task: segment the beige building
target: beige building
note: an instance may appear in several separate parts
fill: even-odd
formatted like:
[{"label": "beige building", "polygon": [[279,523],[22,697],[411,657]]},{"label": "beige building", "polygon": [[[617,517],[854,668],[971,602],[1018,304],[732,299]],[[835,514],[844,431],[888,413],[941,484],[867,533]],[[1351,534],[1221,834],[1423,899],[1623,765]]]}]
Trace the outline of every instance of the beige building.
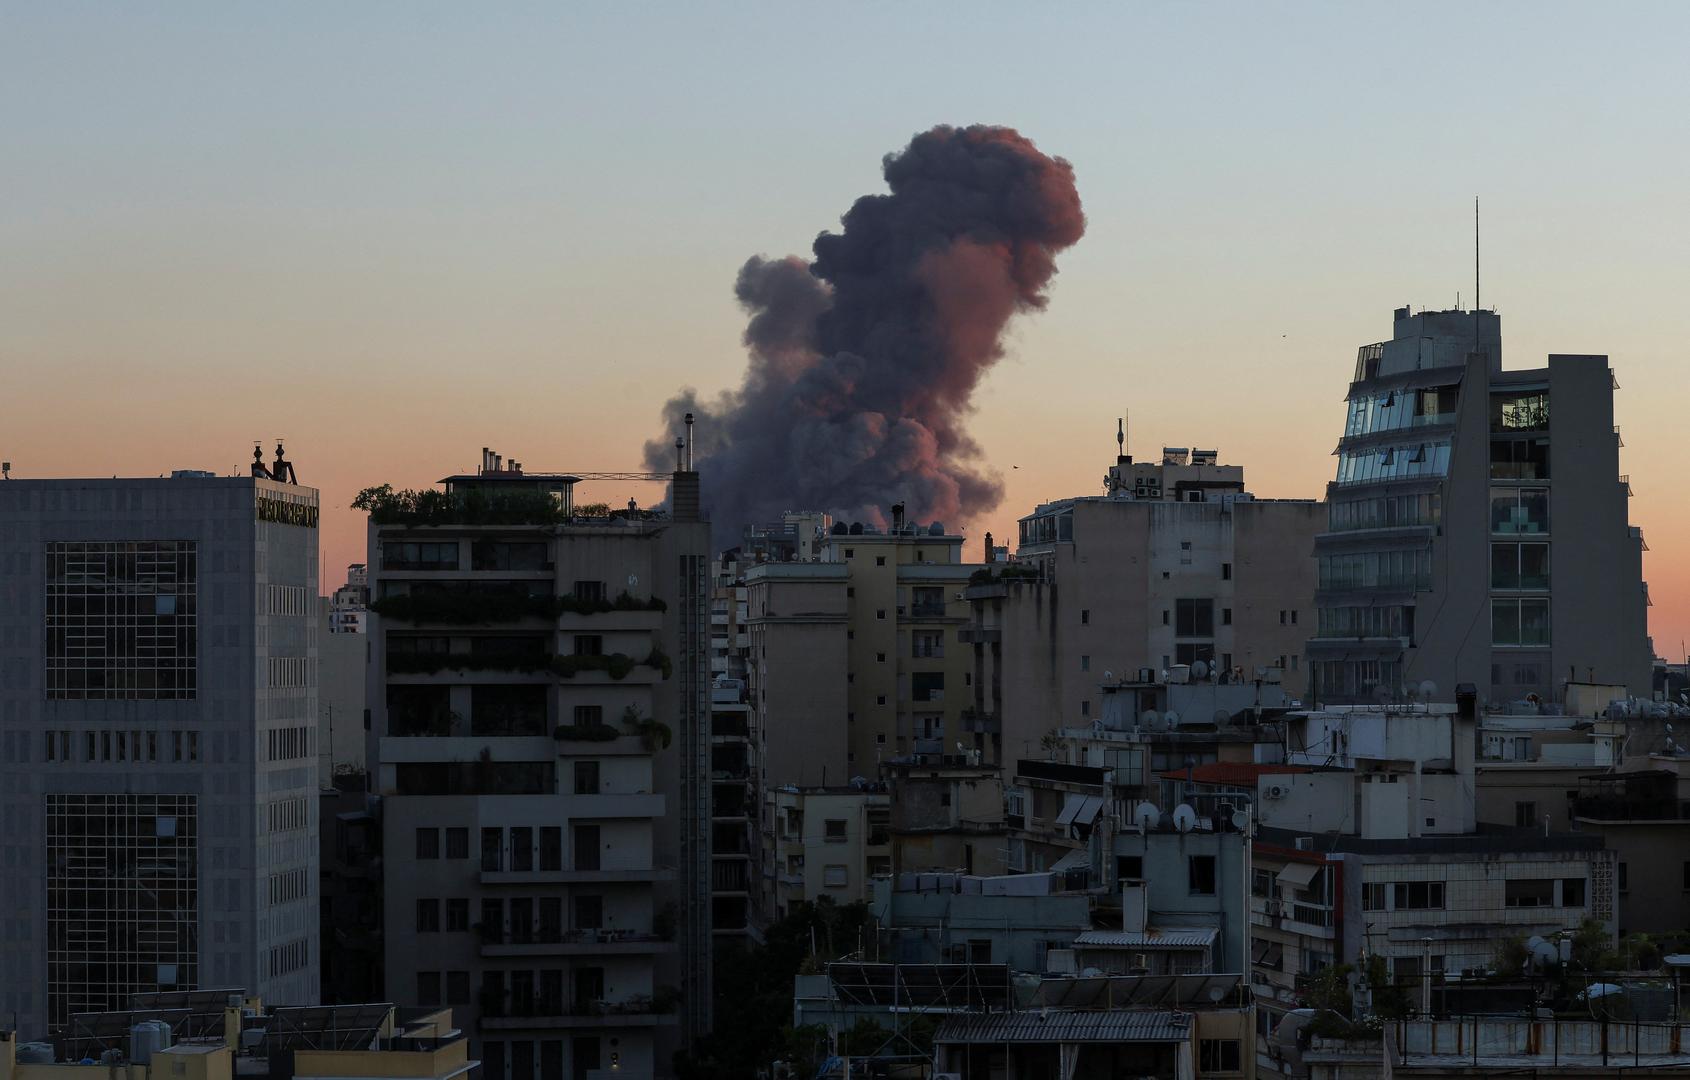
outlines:
[{"label": "beige building", "polygon": [[1001,767],[973,762],[970,755],[912,755],[884,766],[891,795],[891,824],[894,872],[954,871],[970,875],[994,875],[1006,872],[1008,841],[1004,816],[1004,790]]},{"label": "beige building", "polygon": [[937,753],[966,737],[964,721],[974,674],[972,657],[959,643],[958,632],[967,622],[968,605],[961,595],[976,567],[962,563],[962,536],[943,533],[942,527],[904,524],[901,507],[893,507],[893,528],[883,534],[837,523],[820,546],[820,563],[766,563],[746,569],[752,698],[766,739],[767,784],[836,785],[855,777],[876,778],[880,763],[921,750]]},{"label": "beige building", "polygon": [[991,567],[967,588],[972,621],[963,633],[974,655],[969,721],[976,745],[992,760],[1012,761],[1036,753],[1041,736],[1053,729],[1087,726],[1100,716],[1099,684],[1120,679],[1154,680],[1163,672],[1213,673],[1228,681],[1273,680],[1294,696],[1304,686],[1300,659],[1317,580],[1312,541],[1325,522],[1321,505],[1311,500],[1257,500],[1245,490],[1242,467],[1214,465],[1214,452],[1169,449],[1161,465],[1136,465],[1124,454],[1108,474],[1109,494],[1046,503],[1021,520],[1017,561]]},{"label": "beige building", "polygon": [[891,874],[890,797],[883,788],[867,785],[858,787],[800,788],[789,786],[773,789],[768,796],[772,827],[766,836],[774,895],[770,911],[778,917],[785,917],[796,903],[827,898],[844,905],[870,898],[872,879]]}]

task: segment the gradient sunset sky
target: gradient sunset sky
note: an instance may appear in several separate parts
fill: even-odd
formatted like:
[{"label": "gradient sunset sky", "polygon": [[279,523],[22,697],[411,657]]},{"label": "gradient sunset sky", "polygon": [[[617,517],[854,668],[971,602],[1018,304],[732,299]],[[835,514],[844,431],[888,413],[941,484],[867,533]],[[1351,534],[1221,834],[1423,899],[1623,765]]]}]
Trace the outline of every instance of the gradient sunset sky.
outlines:
[{"label": "gradient sunset sky", "polygon": [[[1009,125],[1073,164],[1090,228],[1060,262],[1048,312],[1015,323],[1007,355],[978,394],[975,433],[1009,492],[993,519],[967,523],[971,556],[987,528],[1004,537],[1037,501],[1099,491],[1119,415],[1130,409],[1134,454],[1169,445],[1217,446],[1260,496],[1318,497],[1331,473],[1356,346],[1389,336],[1392,308],[1472,304],[1472,196],[1484,199],[1484,302],[1502,313],[1505,366],[1539,366],[1548,352],[1610,354],[1635,523],[1644,527],[1656,649],[1676,659],[1690,631],[1685,342],[1690,339],[1690,118],[1684,62],[1690,5],[1456,4],[228,4],[111,5],[43,2],[0,5],[0,448],[16,476],[150,475],[176,468],[244,469],[253,440],[285,436],[302,480],[323,490],[327,587],[363,555],[363,523],[346,504],[366,484],[419,486],[475,465],[484,444],[537,469],[635,469],[664,400],[684,384],[709,393],[737,384],[744,366],[733,274],[748,255],[802,253],[859,195],[881,190],[880,157],[936,123]],[[587,497],[648,502],[662,490],[611,483]]]}]

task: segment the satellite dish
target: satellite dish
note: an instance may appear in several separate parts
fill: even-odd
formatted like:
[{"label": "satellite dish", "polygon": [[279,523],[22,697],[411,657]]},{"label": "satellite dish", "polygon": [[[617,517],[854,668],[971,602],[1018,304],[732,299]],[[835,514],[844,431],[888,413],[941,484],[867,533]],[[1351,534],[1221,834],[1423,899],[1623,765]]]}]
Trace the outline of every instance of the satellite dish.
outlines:
[{"label": "satellite dish", "polygon": [[1143,802],[1138,805],[1134,812],[1134,819],[1141,829],[1147,832],[1154,830],[1160,823],[1160,812],[1154,804],[1147,802]]},{"label": "satellite dish", "polygon": [[1200,680],[1206,678],[1209,670],[1208,666],[1204,661],[1198,660],[1192,663],[1190,670],[1191,677],[1195,680]]},{"label": "satellite dish", "polygon": [[1173,731],[1179,724],[1181,719],[1178,713],[1171,709],[1164,713],[1163,719],[1168,729]]},{"label": "satellite dish", "polygon": [[1114,677],[1113,676],[1112,670],[1105,670],[1104,677],[1105,681],[1112,681]]},{"label": "satellite dish", "polygon": [[1197,813],[1188,805],[1182,804],[1173,811],[1173,821],[1175,829],[1181,833],[1190,832],[1195,826],[1197,822]]},{"label": "satellite dish", "polygon": [[1435,700],[1438,693],[1438,689],[1437,685],[1433,680],[1428,679],[1422,681],[1419,685],[1418,689],[1421,700],[1429,702]]},{"label": "satellite dish", "polygon": [[1154,731],[1161,730],[1160,725],[1162,721],[1161,714],[1154,709],[1148,709],[1141,713],[1140,718],[1140,723],[1145,729]]},{"label": "satellite dish", "polygon": [[1250,816],[1248,812],[1244,810],[1237,810],[1232,813],[1231,818],[1231,823],[1234,828],[1240,831],[1244,830],[1248,827]]},{"label": "satellite dish", "polygon": [[1225,725],[1231,722],[1231,714],[1225,709],[1216,709],[1213,719],[1216,726]]},{"label": "satellite dish", "polygon": [[1225,995],[1225,988],[1221,986],[1211,986],[1208,991],[1208,996],[1211,1003],[1218,1004]]},{"label": "satellite dish", "polygon": [[1550,967],[1560,962],[1559,950],[1555,944],[1547,941],[1540,941],[1535,945],[1529,948],[1533,966],[1541,969]]},{"label": "satellite dish", "polygon": [[631,590],[639,585],[639,577],[635,574],[629,574],[626,580],[627,585]]}]

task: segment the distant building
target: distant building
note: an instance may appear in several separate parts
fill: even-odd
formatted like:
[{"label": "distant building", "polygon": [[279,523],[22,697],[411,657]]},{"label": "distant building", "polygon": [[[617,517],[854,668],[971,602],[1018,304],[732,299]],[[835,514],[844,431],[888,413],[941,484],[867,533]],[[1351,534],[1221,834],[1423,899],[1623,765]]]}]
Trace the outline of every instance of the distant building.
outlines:
[{"label": "distant building", "polygon": [[1005,796],[1001,767],[974,761],[974,755],[918,754],[896,759],[881,766],[891,794],[891,824],[894,872],[952,871],[964,874],[991,875],[1005,873],[1008,850],[1004,812]]},{"label": "distant building", "polygon": [[1551,355],[1543,368],[1504,370],[1499,319],[1494,311],[1411,312],[1403,307],[1394,313],[1392,339],[1359,348],[1318,554],[1318,620],[1306,645],[1314,696],[1321,703],[1404,701],[1428,680],[1447,698],[1461,682],[1475,684],[1488,700],[1560,699],[1568,679],[1621,684],[1645,700],[1651,693],[1652,654],[1646,634],[1647,590],[1642,578],[1643,536],[1628,520],[1629,481],[1619,473],[1620,432],[1614,423],[1615,376],[1605,355]]},{"label": "distant building", "polygon": [[[8,871],[0,880],[8,931],[0,936],[0,1014],[32,1035],[61,1027],[72,1013],[120,1008],[136,993],[239,984],[272,999],[314,1003],[318,995],[317,734],[318,493],[256,466],[245,478],[189,474],[157,479],[16,479],[0,482],[0,709],[6,735],[0,769],[0,819],[6,823]],[[277,475],[292,476],[278,450]]]},{"label": "distant building", "polygon": [[712,682],[711,761],[712,806],[711,839],[711,924],[716,943],[760,941],[764,924],[763,849],[760,829],[764,805],[760,737],[750,706],[746,704],[743,681],[719,677]]},{"label": "distant building", "polygon": [[1017,561],[991,564],[966,588],[971,620],[960,636],[972,651],[973,669],[965,727],[989,760],[1011,761],[1030,754],[1049,730],[1088,725],[1100,715],[1099,684],[1125,678],[1153,682],[1163,671],[1242,682],[1270,679],[1295,696],[1304,685],[1299,657],[1307,634],[1316,579],[1312,545],[1326,515],[1313,500],[1257,500],[1245,489],[1242,467],[1219,465],[1216,452],[1169,448],[1157,464],[1136,463],[1123,452],[1106,477],[1107,494],[1045,503],[1021,520]]},{"label": "distant building", "polygon": [[355,563],[348,566],[346,583],[336,589],[330,600],[330,632],[337,634],[361,634],[366,632],[367,607],[370,597],[367,567],[366,563]]}]

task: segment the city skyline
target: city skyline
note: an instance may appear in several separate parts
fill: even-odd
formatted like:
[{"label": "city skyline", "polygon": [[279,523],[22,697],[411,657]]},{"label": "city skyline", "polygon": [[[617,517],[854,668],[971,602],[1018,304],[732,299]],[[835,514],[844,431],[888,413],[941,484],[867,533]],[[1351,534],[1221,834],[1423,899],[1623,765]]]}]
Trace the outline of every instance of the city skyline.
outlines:
[{"label": "city skyline", "polygon": [[[1387,10],[1099,9],[1085,39],[1008,8],[965,24],[963,8],[854,13],[819,28],[777,10],[672,13],[657,29],[616,13],[469,16],[375,6],[342,12],[186,9],[116,17],[90,9],[15,9],[2,16],[8,174],[0,183],[0,351],[12,376],[0,413],[0,451],[18,477],[244,470],[251,441],[284,435],[303,482],[322,489],[327,592],[364,552],[362,516],[344,508],[363,485],[428,486],[490,445],[536,469],[634,469],[664,401],[685,385],[707,396],[737,384],[745,362],[732,277],[747,256],[801,254],[858,194],[883,190],[878,161],[935,123],[1009,125],[1072,165],[1089,224],[1050,287],[1050,308],[1012,323],[1008,355],[983,382],[971,431],[1007,490],[996,512],[965,525],[969,557],[1044,500],[1100,492],[1118,415],[1128,412],[1135,456],[1169,445],[1215,446],[1266,497],[1320,498],[1333,474],[1336,404],[1359,342],[1388,338],[1391,309],[1472,305],[1471,198],[1484,199],[1484,300],[1502,313],[1505,366],[1539,367],[1548,353],[1606,352],[1614,367],[1633,522],[1644,529],[1656,651],[1676,660],[1690,629],[1689,511],[1672,500],[1686,323],[1676,246],[1687,213],[1665,178],[1685,171],[1671,48],[1687,19],[1663,5],[1611,26],[1568,6],[1464,12],[1465,34],[1409,67],[1386,63],[1398,26]],[[583,494],[612,503],[657,497],[657,488],[604,485]],[[875,79],[809,76],[869,56]]]}]

